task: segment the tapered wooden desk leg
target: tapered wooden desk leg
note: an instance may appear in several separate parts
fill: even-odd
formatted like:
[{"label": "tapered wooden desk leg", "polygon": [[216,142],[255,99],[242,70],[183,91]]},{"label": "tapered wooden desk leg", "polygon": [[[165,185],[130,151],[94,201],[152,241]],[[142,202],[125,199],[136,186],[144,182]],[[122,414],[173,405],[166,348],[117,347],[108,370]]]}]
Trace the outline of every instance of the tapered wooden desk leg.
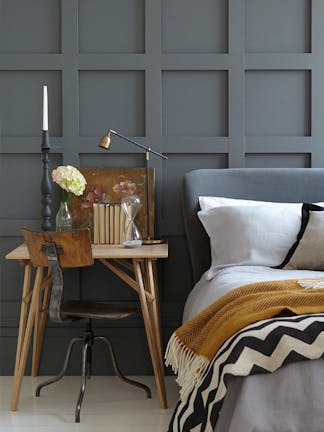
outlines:
[{"label": "tapered wooden desk leg", "polygon": [[37,300],[40,291],[43,272],[43,267],[38,267],[36,273],[32,296],[27,322],[26,328],[24,333],[18,368],[15,372],[12,395],[11,404],[11,410],[16,411],[18,405],[22,381],[24,374],[28,352],[33,328],[35,320],[36,308],[37,304]]},{"label": "tapered wooden desk leg", "polygon": [[155,327],[152,318],[150,314],[146,296],[145,293],[145,288],[139,260],[133,260],[134,270],[135,275],[138,286],[139,291],[139,296],[142,312],[145,327],[149,349],[153,367],[157,388],[160,404],[161,408],[166,409],[167,405],[166,395],[164,379],[164,374],[162,368],[161,369],[160,351],[157,344],[158,337],[155,333]]},{"label": "tapered wooden desk leg", "polygon": [[154,273],[153,262],[149,258],[146,262],[146,272],[147,286],[147,290],[151,293],[155,300],[148,304],[149,308],[150,315],[153,321],[154,329],[155,334],[157,338],[157,344],[159,351],[161,363],[162,370],[164,370],[163,361],[163,349],[161,333],[160,310],[160,305],[158,287],[156,278],[154,277]]},{"label": "tapered wooden desk leg", "polygon": [[22,346],[26,325],[26,320],[28,307],[29,303],[27,300],[27,295],[30,290],[30,282],[32,269],[32,265],[30,262],[25,265],[24,277],[21,306],[20,317],[18,336],[17,345],[15,365],[15,369],[14,376],[18,371]]},{"label": "tapered wooden desk leg", "polygon": [[[157,266],[157,260],[153,260],[152,262],[153,276],[155,291],[156,304],[157,314],[156,312],[157,320],[157,325],[160,331],[161,356],[162,360],[164,359],[164,353],[162,335],[161,331],[162,327],[161,322],[161,317],[160,300],[158,275]],[[164,361],[163,364],[164,366]]]},{"label": "tapered wooden desk leg", "polygon": [[35,317],[34,322],[33,345],[33,352],[32,361],[31,374],[32,378],[37,376],[38,364],[37,360],[39,357],[38,352],[40,352],[39,342],[40,324],[40,315],[41,293],[41,289],[37,290],[39,291],[33,293],[33,297],[35,297]]},{"label": "tapered wooden desk leg", "polygon": [[[146,259],[145,262],[146,289],[152,296],[154,300],[152,302],[148,302],[148,309],[151,323],[152,323],[156,346],[160,369],[163,379],[164,384],[164,374],[163,353],[161,332],[160,311],[159,297],[157,281],[154,276],[153,263],[151,259]],[[165,403],[167,403],[166,400],[166,394],[165,397]]]},{"label": "tapered wooden desk leg", "polygon": [[[40,297],[35,319],[34,334],[33,356],[32,363],[32,376],[35,377],[38,375],[39,366],[42,349],[43,340],[46,324],[47,315],[51,292],[51,283],[46,283],[43,287],[43,297],[40,291]],[[47,276],[51,277],[50,276],[50,272],[48,268]]]}]

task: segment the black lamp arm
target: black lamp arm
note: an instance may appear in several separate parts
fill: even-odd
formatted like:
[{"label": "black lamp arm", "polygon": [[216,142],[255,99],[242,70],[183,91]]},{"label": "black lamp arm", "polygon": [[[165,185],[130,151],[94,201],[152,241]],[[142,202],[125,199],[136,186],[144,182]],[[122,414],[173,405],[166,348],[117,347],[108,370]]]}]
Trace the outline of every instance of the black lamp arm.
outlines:
[{"label": "black lamp arm", "polygon": [[168,157],[151,149],[152,148],[143,145],[121,134],[115,131],[116,130],[109,129],[109,132],[127,141],[132,143],[141,148],[151,153],[164,159],[168,159]]}]

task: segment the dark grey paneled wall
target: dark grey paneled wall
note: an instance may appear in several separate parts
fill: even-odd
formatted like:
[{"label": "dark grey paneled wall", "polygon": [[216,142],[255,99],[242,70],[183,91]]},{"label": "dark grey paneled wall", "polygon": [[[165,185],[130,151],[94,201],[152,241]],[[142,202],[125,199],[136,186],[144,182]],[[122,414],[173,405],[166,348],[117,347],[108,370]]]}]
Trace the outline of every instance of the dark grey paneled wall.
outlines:
[{"label": "dark grey paneled wall", "polygon": [[[17,332],[22,276],[22,270],[16,262],[4,262],[4,254],[21,241],[19,226],[40,227],[40,141],[42,98],[42,84],[48,84],[52,168],[65,162],[79,166],[137,166],[143,164],[143,156],[127,143],[116,139],[110,153],[103,153],[97,146],[98,139],[109,126],[170,156],[168,161],[151,158],[157,173],[157,234],[169,238],[170,258],[159,264],[164,342],[180,321],[184,300],[191,287],[189,264],[183,230],[179,200],[182,174],[194,168],[258,167],[324,167],[323,137],[324,133],[324,1],[318,0],[139,0],[0,0],[0,197],[1,276],[0,297],[0,374],[12,374]],[[151,373],[142,322],[134,320],[120,323],[99,323],[100,330],[111,335],[128,373]],[[137,301],[135,295],[105,269],[97,266],[67,275],[73,294],[129,302]],[[61,357],[64,342],[79,329],[49,325],[47,329],[41,372],[52,373]],[[97,355],[96,372],[103,373],[107,370],[102,357]],[[71,372],[78,372],[78,362],[75,355]],[[57,206],[57,196],[53,195],[53,213]]]}]

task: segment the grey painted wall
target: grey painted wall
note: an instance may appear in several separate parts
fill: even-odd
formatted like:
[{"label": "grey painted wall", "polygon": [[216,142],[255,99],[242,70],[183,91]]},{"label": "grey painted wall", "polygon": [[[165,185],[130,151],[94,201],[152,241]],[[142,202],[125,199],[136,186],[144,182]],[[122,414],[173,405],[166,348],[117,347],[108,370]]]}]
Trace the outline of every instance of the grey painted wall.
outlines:
[{"label": "grey painted wall", "polygon": [[[0,0],[0,197],[1,277],[0,296],[0,374],[12,374],[13,370],[23,271],[16,262],[4,262],[3,256],[21,241],[19,227],[24,226],[40,228],[40,181],[41,177],[40,144],[42,97],[42,85],[47,83],[49,91],[49,116],[52,167],[68,163],[78,166],[140,166],[144,157],[127,143],[117,140],[109,153],[103,153],[97,146],[98,139],[107,128],[111,127],[169,156],[168,162],[151,157],[157,176],[157,233],[169,240],[170,258],[160,264],[163,335],[165,343],[173,329],[180,323],[184,300],[191,288],[190,272],[179,203],[181,180],[184,173],[196,168],[259,167],[324,167],[324,161],[324,4],[322,0],[142,0]],[[142,322],[134,321],[97,324],[102,332],[110,335],[127,373],[152,373]],[[136,296],[104,268],[98,266],[68,275],[72,293],[119,301],[135,302]],[[79,329],[48,324],[40,373],[53,374],[62,358],[65,342]],[[95,358],[96,373],[110,371],[99,353]],[[70,372],[78,374],[79,364],[76,352]],[[57,206],[57,197],[53,195],[53,213]]]}]

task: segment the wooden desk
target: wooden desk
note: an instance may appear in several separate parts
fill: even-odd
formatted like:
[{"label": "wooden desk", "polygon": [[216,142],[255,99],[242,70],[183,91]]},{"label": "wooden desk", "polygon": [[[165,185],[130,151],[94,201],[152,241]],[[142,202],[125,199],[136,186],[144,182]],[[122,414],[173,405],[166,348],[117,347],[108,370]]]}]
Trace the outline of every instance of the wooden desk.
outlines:
[{"label": "wooden desk", "polygon": [[[158,287],[156,259],[168,257],[168,245],[166,244],[146,245],[136,248],[126,248],[121,245],[92,245],[93,258],[98,260],[136,291],[139,297],[157,388],[161,408],[167,408],[167,404],[164,379],[163,356],[161,334]],[[45,328],[51,288],[51,276],[46,268],[37,267],[32,285],[32,265],[29,259],[29,255],[26,245],[22,244],[5,256],[7,260],[19,260],[25,268],[21,307],[13,387],[11,405],[11,411],[17,411],[21,386],[32,334],[34,330],[33,340],[32,376],[37,376],[44,332]]]}]

